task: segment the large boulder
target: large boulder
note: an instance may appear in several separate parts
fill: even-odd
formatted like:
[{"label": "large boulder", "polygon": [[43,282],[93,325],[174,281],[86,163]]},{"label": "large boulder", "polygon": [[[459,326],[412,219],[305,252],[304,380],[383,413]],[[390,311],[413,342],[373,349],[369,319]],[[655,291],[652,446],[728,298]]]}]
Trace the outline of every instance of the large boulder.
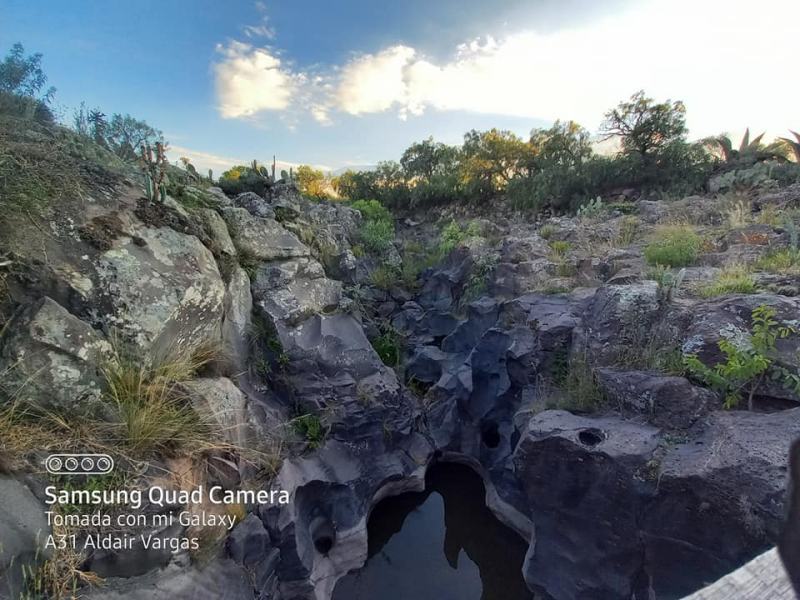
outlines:
[{"label": "large boulder", "polygon": [[44,408],[90,410],[99,403],[103,389],[103,380],[100,370],[113,356],[113,350],[109,343],[88,325],[74,316],[50,298],[45,297],[30,306],[22,308],[7,325],[0,337],[0,372],[2,376],[0,402],[5,398],[23,400]]},{"label": "large boulder", "polygon": [[585,354],[592,364],[600,366],[609,366],[625,360],[626,356],[639,354],[641,350],[653,337],[654,326],[660,317],[659,287],[655,281],[644,281],[638,284],[624,285],[606,285],[597,291],[583,316],[582,324],[577,334],[574,347]]},{"label": "large boulder", "polygon": [[642,513],[642,527],[654,587],[669,595],[679,596],[699,587],[701,582],[715,579],[736,568],[776,543],[784,520],[787,486],[787,459],[792,441],[800,436],[800,408],[771,414],[720,410],[711,414],[701,435],[689,443],[676,445],[660,461],[657,494]]},{"label": "large boulder", "polygon": [[348,398],[370,402],[396,395],[400,389],[394,371],[384,365],[365,335],[360,325],[352,316],[342,313],[331,315],[315,315],[293,328],[278,327],[278,332],[282,346],[289,360],[287,370],[296,398],[310,407],[321,408],[338,405]]},{"label": "large boulder", "polygon": [[238,252],[254,259],[264,261],[309,256],[310,250],[279,223],[273,219],[252,216],[245,208],[225,208],[223,212],[223,217],[228,226],[234,244]]},{"label": "large boulder", "polygon": [[531,418],[514,453],[514,466],[528,499],[536,529],[535,543],[529,551],[524,567],[524,575],[528,584],[542,587],[554,598],[632,598],[636,590],[635,582],[642,568],[642,549],[638,531],[638,515],[644,504],[638,489],[646,483],[638,483],[633,476],[635,472],[645,481],[648,466],[659,444],[658,430],[650,426],[615,419],[581,417],[562,411],[546,411]]},{"label": "large boulder", "polygon": [[194,236],[178,232],[168,227],[151,228],[132,224],[132,236],[116,239],[113,247],[96,258],[96,269],[100,285],[98,302],[102,310],[100,318],[108,330],[115,331],[141,351],[165,352],[177,346],[192,347],[217,338],[223,309],[224,286],[212,253]]}]

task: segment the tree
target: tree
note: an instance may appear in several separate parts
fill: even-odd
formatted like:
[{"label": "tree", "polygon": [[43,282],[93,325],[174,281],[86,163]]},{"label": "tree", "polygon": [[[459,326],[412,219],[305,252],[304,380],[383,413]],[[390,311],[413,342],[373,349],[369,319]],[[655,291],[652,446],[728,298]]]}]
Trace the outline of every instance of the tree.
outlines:
[{"label": "tree", "polygon": [[129,161],[136,160],[139,148],[146,144],[153,145],[157,142],[163,143],[163,133],[159,130],[154,128],[144,121],[135,118],[128,114],[123,115],[115,113],[106,129],[106,138],[109,147],[121,158]]},{"label": "tree", "polygon": [[[36,97],[47,82],[47,77],[41,67],[42,54],[38,53],[25,57],[23,45],[19,42],[14,44],[5,59],[0,65],[0,90],[18,95],[32,98]],[[55,95],[56,89],[51,86],[39,100],[49,103]]]},{"label": "tree", "polygon": [[19,43],[15,43],[4,60],[0,65],[0,112],[6,113],[25,118],[33,118],[39,121],[48,122],[53,122],[54,118],[49,106],[57,90],[51,86],[40,96],[40,92],[47,82],[47,77],[41,67],[42,53],[36,53],[26,57],[23,45]]},{"label": "tree", "polygon": [[492,129],[484,132],[473,130],[465,134],[461,154],[461,168],[466,194],[474,200],[486,199],[503,190],[512,178],[526,168],[532,158],[531,147],[511,131]]},{"label": "tree", "polygon": [[458,157],[458,148],[434,142],[432,136],[420,142],[415,143],[405,150],[400,160],[400,164],[407,179],[415,179],[430,182],[435,175],[442,175],[454,172]]},{"label": "tree", "polygon": [[548,129],[532,129],[529,142],[532,154],[531,170],[540,170],[555,167],[577,167],[593,155],[589,132],[574,121],[561,122],[557,121]]},{"label": "tree", "polygon": [[326,198],[328,195],[328,182],[323,172],[308,165],[300,165],[295,172],[298,189],[304,195],[315,198]]},{"label": "tree", "polygon": [[639,91],[627,101],[623,101],[615,108],[606,113],[601,129],[606,134],[605,139],[616,137],[621,139],[623,152],[628,155],[636,154],[646,162],[651,162],[661,151],[672,143],[684,141],[687,131],[685,120],[685,106],[681,101],[656,103],[653,99],[646,97],[644,91]]}]

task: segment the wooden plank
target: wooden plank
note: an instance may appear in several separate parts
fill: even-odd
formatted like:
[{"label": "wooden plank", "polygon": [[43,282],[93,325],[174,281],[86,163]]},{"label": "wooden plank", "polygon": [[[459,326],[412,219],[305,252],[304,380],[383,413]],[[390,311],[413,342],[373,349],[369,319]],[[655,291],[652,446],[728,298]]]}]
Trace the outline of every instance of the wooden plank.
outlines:
[{"label": "wooden plank", "polygon": [[683,599],[686,600],[797,600],[788,576],[775,547],[712,584]]}]

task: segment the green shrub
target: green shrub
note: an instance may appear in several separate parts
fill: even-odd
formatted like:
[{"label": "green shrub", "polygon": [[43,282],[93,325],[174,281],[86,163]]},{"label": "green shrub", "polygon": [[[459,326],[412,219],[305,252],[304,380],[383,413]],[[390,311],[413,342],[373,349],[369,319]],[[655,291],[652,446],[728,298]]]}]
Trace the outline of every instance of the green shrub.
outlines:
[{"label": "green shrub", "polygon": [[689,226],[668,226],[660,229],[656,234],[652,242],[645,248],[644,253],[647,262],[652,265],[666,265],[672,267],[678,267],[689,266],[695,262],[702,243],[701,239]]},{"label": "green shrub", "polygon": [[369,252],[375,254],[382,254],[392,245],[395,235],[394,224],[390,221],[376,220],[372,220],[363,225],[360,231],[360,239],[365,249]]},{"label": "green shrub", "polygon": [[751,315],[753,328],[748,340],[735,342],[728,339],[720,339],[718,346],[725,356],[725,361],[711,367],[706,366],[696,355],[684,355],[684,363],[691,374],[723,396],[725,408],[735,408],[741,402],[743,395],[747,396],[749,410],[753,409],[753,398],[766,379],[776,380],[796,394],[800,394],[800,374],[791,372],[775,363],[773,356],[777,340],[795,332],[792,328],[779,325],[775,318],[776,312],[774,308],[762,305],[754,309]]},{"label": "green shrub", "polygon": [[757,286],[748,269],[742,265],[735,265],[725,269],[719,273],[713,282],[700,288],[700,295],[706,298],[715,297],[733,293],[752,294],[757,292]]},{"label": "green shrub", "polygon": [[390,211],[377,200],[358,200],[351,203],[350,207],[360,212],[365,221],[393,221],[393,217]]},{"label": "green shrub", "polygon": [[438,248],[440,254],[443,256],[447,254],[455,248],[470,240],[480,236],[480,227],[475,221],[471,222],[465,227],[460,226],[454,219],[449,224],[444,227],[440,235],[440,240]]}]

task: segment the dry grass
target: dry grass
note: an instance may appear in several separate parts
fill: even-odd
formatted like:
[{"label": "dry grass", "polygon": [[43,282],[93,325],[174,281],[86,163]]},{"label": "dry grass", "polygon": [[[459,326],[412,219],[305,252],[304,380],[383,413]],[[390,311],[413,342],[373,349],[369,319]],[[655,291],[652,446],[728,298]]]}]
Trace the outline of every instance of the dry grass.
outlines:
[{"label": "dry grass", "polygon": [[698,292],[702,297],[709,298],[735,293],[748,294],[752,294],[758,291],[756,284],[751,274],[751,270],[746,265],[740,264],[736,264],[725,267],[717,276],[714,281],[699,288]]}]

